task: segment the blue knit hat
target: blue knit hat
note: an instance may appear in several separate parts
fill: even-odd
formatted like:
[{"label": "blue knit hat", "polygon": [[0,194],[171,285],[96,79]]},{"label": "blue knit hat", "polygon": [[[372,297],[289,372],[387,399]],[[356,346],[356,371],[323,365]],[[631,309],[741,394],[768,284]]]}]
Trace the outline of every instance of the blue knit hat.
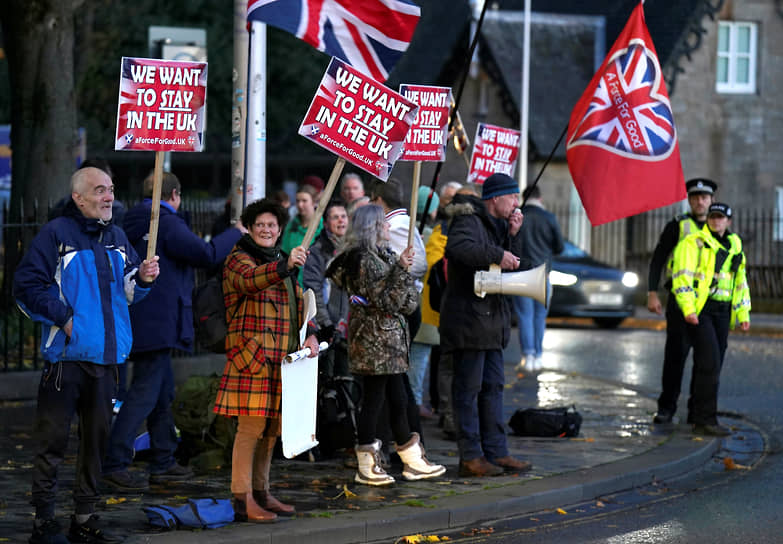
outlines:
[{"label": "blue knit hat", "polygon": [[[424,213],[424,208],[430,195],[431,189],[428,187],[421,186],[418,191],[417,208],[417,214],[420,214]],[[436,192],[432,192],[432,199],[429,208],[430,213],[438,209],[439,203],[439,197]]]},{"label": "blue knit hat", "polygon": [[513,178],[503,173],[495,173],[488,177],[484,182],[482,192],[482,199],[487,200],[497,196],[500,196],[510,194],[518,194],[520,191],[518,184]]}]

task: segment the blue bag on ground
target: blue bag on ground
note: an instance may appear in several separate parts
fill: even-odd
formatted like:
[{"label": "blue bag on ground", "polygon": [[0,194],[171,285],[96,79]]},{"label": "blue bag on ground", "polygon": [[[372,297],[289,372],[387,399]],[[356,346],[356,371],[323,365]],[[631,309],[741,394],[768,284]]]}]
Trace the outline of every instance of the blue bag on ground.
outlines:
[{"label": "blue bag on ground", "polygon": [[177,528],[186,528],[209,529],[221,527],[234,521],[234,510],[230,500],[226,499],[204,498],[200,499],[188,499],[187,504],[176,507],[161,505],[148,506],[143,508],[150,524],[161,529],[170,530]]}]

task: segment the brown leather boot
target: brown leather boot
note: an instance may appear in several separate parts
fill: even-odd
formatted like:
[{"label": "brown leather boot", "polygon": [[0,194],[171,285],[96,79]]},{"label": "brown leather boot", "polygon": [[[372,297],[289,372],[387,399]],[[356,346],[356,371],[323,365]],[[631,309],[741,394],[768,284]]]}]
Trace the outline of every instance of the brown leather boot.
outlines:
[{"label": "brown leather boot", "polygon": [[499,458],[493,459],[491,463],[500,467],[509,472],[524,472],[529,471],[532,467],[532,463],[525,461],[521,461],[509,455]]},{"label": "brown leather boot", "polygon": [[277,521],[277,515],[273,512],[268,511],[260,507],[254,499],[252,493],[233,494],[234,499],[233,503],[236,521],[244,521],[260,523],[269,523]]},{"label": "brown leather boot", "polygon": [[496,476],[500,475],[504,472],[502,468],[489,462],[484,457],[481,457],[469,460],[461,460],[459,466],[459,476],[464,477],[479,477]]},{"label": "brown leather boot", "polygon": [[253,490],[253,497],[258,505],[259,505],[263,508],[280,516],[294,516],[296,513],[295,507],[292,505],[282,503],[277,499],[267,490]]}]

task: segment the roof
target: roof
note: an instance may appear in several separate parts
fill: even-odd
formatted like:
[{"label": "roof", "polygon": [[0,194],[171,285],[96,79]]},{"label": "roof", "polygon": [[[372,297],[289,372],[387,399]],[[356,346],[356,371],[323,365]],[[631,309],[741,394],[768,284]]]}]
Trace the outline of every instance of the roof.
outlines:
[{"label": "roof", "polygon": [[[572,108],[589,83],[595,71],[602,61],[605,50],[604,40],[604,19],[600,17],[532,13],[531,18],[531,39],[529,113],[529,127],[530,151],[532,155],[547,156],[567,125]],[[503,12],[493,11],[486,14],[482,28],[480,57],[490,75],[501,87],[505,110],[515,125],[519,125],[522,81],[522,60],[524,12]],[[565,157],[565,147],[562,141],[555,156]]]}]

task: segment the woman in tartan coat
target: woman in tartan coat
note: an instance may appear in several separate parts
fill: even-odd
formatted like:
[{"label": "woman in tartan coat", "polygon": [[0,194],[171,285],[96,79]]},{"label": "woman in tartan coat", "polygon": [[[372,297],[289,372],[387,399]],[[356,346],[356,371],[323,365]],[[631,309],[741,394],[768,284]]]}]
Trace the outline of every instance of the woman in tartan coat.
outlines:
[{"label": "woman in tartan coat", "polygon": [[[233,448],[231,489],[237,518],[260,522],[275,521],[278,515],[292,515],[295,511],[293,506],[281,503],[269,492],[269,474],[273,449],[281,430],[281,361],[286,354],[299,349],[298,334],[302,316],[302,295],[296,280],[299,268],[304,265],[307,253],[303,247],[295,247],[287,258],[279,249],[279,240],[288,215],[282,206],[267,199],[251,203],[240,218],[250,231],[242,237],[226,260],[223,271],[223,286],[228,325],[226,344],[227,361],[214,407],[216,414],[238,417],[238,426]],[[311,334],[304,343],[315,355],[318,351],[318,341]]]}]

